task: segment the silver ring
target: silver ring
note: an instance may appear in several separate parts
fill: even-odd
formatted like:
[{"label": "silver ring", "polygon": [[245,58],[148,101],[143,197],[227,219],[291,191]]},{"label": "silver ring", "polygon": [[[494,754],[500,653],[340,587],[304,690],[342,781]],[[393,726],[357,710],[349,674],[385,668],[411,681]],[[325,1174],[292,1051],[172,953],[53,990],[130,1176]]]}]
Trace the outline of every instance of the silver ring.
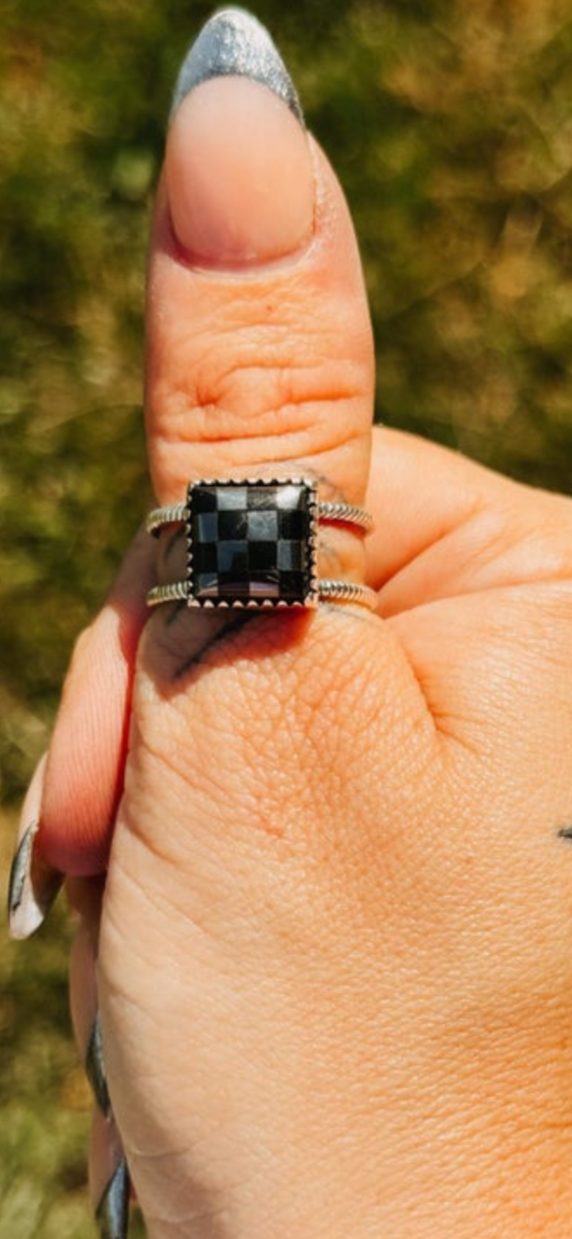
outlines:
[{"label": "silver ring", "polygon": [[[340,523],[350,525],[366,533],[372,532],[373,524],[373,517],[368,511],[360,507],[341,502],[323,502],[317,501],[317,508],[318,520],[323,523]],[[149,513],[146,519],[146,529],[148,533],[158,535],[161,529],[167,525],[184,523],[187,518],[188,498],[185,502],[156,508]],[[260,483],[249,481],[240,485],[260,485]],[[219,486],[223,483],[213,483]],[[274,481],[271,485],[278,485]]]},{"label": "silver ring", "polygon": [[186,579],[154,587],[147,595],[148,606],[177,601],[190,607],[263,609],[315,607],[321,602],[345,602],[377,607],[377,595],[371,588],[351,582],[318,579],[317,572],[318,527],[321,522],[345,524],[364,534],[372,528],[371,514],[352,504],[319,502],[316,483],[305,478],[195,481],[189,484],[185,502],[152,510],[147,519],[147,531],[156,536],[165,525],[184,524],[187,555]]},{"label": "silver ring", "polygon": [[[190,598],[188,582],[175,582],[170,584],[153,587],[148,593],[146,601],[150,608],[162,603],[175,602],[184,602],[190,606],[241,607],[262,609],[277,608],[297,605],[280,601],[252,601],[214,602],[210,601],[198,602]],[[320,602],[339,602],[364,605],[373,611],[377,607],[377,594],[369,587],[357,583],[323,579],[319,582],[317,599],[299,605],[310,607]]]}]

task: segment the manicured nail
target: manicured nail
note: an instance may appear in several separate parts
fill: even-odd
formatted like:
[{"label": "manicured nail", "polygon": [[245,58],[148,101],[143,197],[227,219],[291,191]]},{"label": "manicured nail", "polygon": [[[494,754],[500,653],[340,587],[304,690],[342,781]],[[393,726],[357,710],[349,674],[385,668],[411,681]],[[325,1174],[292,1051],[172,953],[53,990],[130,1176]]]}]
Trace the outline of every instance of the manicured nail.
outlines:
[{"label": "manicured nail", "polygon": [[129,1221],[129,1175],[125,1158],[122,1156],[115,1170],[104,1191],[96,1210],[95,1216],[101,1239],[126,1239]]},{"label": "manicured nail", "polygon": [[107,1118],[111,1112],[111,1107],[104,1063],[100,1015],[98,1011],[94,1021],[87,1049],[85,1063],[86,1074],[98,1105],[103,1115]]},{"label": "manicured nail", "polygon": [[205,25],[190,49],[180,71],[173,97],[172,116],[193,88],[213,78],[225,76],[242,76],[261,83],[282,100],[303,125],[303,113],[297,93],[291,78],[269,34],[259,21],[245,10],[238,8],[227,8],[216,13]]},{"label": "manicured nail", "polygon": [[260,264],[293,254],[312,238],[315,200],[314,167],[298,98],[290,77],[268,33],[257,20],[241,9],[227,9],[215,15],[205,26],[184,61],[176,87],[167,144],[165,175],[174,234],[192,262],[224,268]]},{"label": "manicured nail", "polygon": [[26,796],[22,812],[19,838],[10,873],[8,895],[8,908],[9,930],[12,938],[22,940],[33,934],[41,925],[55,900],[64,880],[64,876],[47,863],[39,853],[37,844],[46,757],[44,755],[37,767]]}]

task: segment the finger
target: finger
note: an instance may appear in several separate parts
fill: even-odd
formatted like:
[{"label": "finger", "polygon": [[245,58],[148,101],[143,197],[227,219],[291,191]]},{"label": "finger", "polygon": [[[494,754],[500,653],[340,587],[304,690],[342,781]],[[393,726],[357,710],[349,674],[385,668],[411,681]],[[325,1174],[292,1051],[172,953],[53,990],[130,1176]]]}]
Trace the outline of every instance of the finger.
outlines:
[{"label": "finger", "polygon": [[74,1032],[80,1056],[97,1105],[104,1118],[110,1118],[111,1110],[104,1059],[99,1010],[96,975],[94,930],[97,935],[98,925],[90,927],[82,920],[72,947],[70,963],[70,1003]]},{"label": "finger", "polygon": [[[322,496],[362,504],[366,489],[371,444],[373,345],[356,239],[338,182],[318,147],[300,126],[299,109],[290,80],[268,36],[242,11],[225,11],[210,21],[186,58],[175,95],[154,229],[149,286],[146,418],[153,483],[160,503],[181,502],[189,478],[314,473]],[[331,644],[334,625],[307,623],[307,616],[278,616],[242,643],[214,652],[218,693],[205,702],[199,687],[195,698],[188,688],[193,665],[207,644],[214,645],[218,617],[160,615],[151,626],[141,662],[131,766],[135,802],[144,788],[149,802],[149,777],[136,766],[138,748],[151,754],[155,770],[163,763],[194,788],[213,780],[212,755],[219,750],[221,724],[231,713],[229,668],[238,662],[250,685],[237,685],[240,710],[249,715],[248,744],[241,759],[262,747],[268,699],[281,704],[285,683],[291,684],[293,726],[298,730],[308,766],[304,729],[293,721],[307,684],[315,708],[331,698],[321,717],[333,717],[335,735],[343,749],[346,717],[362,718],[355,708],[382,641],[378,623],[361,632],[351,714],[336,718],[334,682],[346,684],[351,635],[337,635]],[[363,539],[348,530],[328,531],[327,551],[337,567],[336,577],[359,580],[364,569]],[[387,635],[384,651],[391,645],[392,681],[404,712],[409,702],[415,718],[424,705],[398,650]],[[141,823],[155,817],[156,804],[142,806]],[[161,709],[167,697],[177,709]],[[252,687],[250,712],[245,687]]]},{"label": "finger", "polygon": [[116,1126],[113,1122],[106,1122],[101,1115],[95,1114],[92,1126],[89,1160],[89,1184],[96,1222],[101,1239],[127,1239],[129,1224],[129,1210],[130,1188],[129,1172]]},{"label": "finger", "polygon": [[37,840],[43,794],[46,763],[46,754],[38,764],[31,781],[22,810],[15,851],[10,873],[8,895],[8,913],[10,936],[15,939],[26,939],[40,927],[58,894],[63,882],[63,874],[48,863],[38,848]]},{"label": "finger", "polygon": [[524,583],[568,579],[572,571],[572,505],[569,499],[518,484],[455,453],[412,436],[383,428],[374,431],[370,481],[367,503],[374,516],[374,531],[367,543],[368,582],[380,592],[380,611],[386,617],[439,599]]},{"label": "finger", "polygon": [[[458,811],[455,830],[459,835],[480,817],[475,805],[494,805],[501,842],[518,822],[519,841],[539,839],[547,829],[555,838],[558,828],[570,820],[570,776],[565,755],[572,746],[572,579],[565,580],[526,582],[438,600],[392,616],[388,623],[404,649],[429,707],[444,748],[452,759],[448,769],[456,769]],[[486,812],[482,819],[484,832],[491,826]],[[442,847],[447,847],[453,836],[449,831]]]},{"label": "finger", "polygon": [[[341,496],[353,503],[363,503],[369,463],[373,382],[371,333],[358,251],[344,198],[327,161],[301,124],[295,90],[266,32],[244,12],[226,10],[208,23],[184,64],[176,94],[155,221],[148,300],[147,424],[151,472],[158,499],[163,503],[182,500],[190,477],[256,476],[262,469],[285,476],[312,471],[319,480],[322,497]],[[348,575],[362,575],[361,539],[344,537],[341,553]]]},{"label": "finger", "polygon": [[114,1120],[109,1096],[99,1013],[94,946],[94,936],[97,932],[95,905],[100,901],[101,892],[86,891],[85,886],[78,894],[79,903],[87,910],[88,920],[81,924],[73,944],[70,962],[70,998],[73,1026],[79,1052],[94,1096],[95,1106],[92,1124],[89,1158],[89,1175],[90,1191],[97,1225],[103,1239],[123,1239],[127,1235],[130,1187],[127,1166],[120,1137]]},{"label": "finger", "polygon": [[[569,818],[569,780],[562,770],[561,754],[572,744],[570,591],[572,579],[572,506],[568,498],[524,487],[451,452],[406,435],[382,429],[375,432],[369,500],[377,526],[368,544],[369,582],[380,589],[378,606],[407,656],[444,746],[462,769],[463,801],[468,814],[482,795],[483,776],[487,778],[485,797],[491,803],[504,787],[503,808],[508,822],[525,821],[534,832],[538,821],[561,823]],[[544,773],[531,784],[522,778],[522,771],[538,769]],[[459,829],[466,829],[464,814],[458,814]]]},{"label": "finger", "polygon": [[153,578],[153,550],[145,533],[138,535],[127,554],[106,603],[96,620],[79,638],[68,674],[47,760],[35,848],[56,869],[72,874],[95,874],[105,869],[116,808],[121,794],[130,715],[130,704],[135,658],[141,630],[148,616],[144,598]]}]

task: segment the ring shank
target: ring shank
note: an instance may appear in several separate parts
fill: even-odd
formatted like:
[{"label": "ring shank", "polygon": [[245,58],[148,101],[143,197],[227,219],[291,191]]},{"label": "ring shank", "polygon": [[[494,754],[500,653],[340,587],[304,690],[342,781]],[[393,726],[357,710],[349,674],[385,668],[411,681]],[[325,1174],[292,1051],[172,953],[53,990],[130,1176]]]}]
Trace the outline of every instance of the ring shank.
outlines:
[{"label": "ring shank", "polygon": [[[318,521],[325,523],[338,523],[347,525],[366,533],[370,532],[373,527],[373,519],[370,513],[361,507],[341,502],[318,502],[317,507]],[[173,524],[186,522],[187,502],[183,502],[156,508],[149,513],[146,520],[146,529],[148,533],[157,536],[163,527]]]},{"label": "ring shank", "polygon": [[[376,592],[367,586],[356,583],[324,579],[319,581],[317,603],[342,603],[366,606],[370,610],[376,610],[378,600]],[[199,604],[193,601],[187,582],[179,581],[173,583],[155,586],[147,594],[147,606],[152,607],[165,603],[176,602],[183,603],[189,607],[198,606],[202,608],[215,609],[215,604],[203,603]],[[217,604],[216,609],[220,607],[263,610],[265,606],[238,600],[231,604]],[[268,609],[309,609],[302,604],[298,606],[278,603],[273,605]]]}]

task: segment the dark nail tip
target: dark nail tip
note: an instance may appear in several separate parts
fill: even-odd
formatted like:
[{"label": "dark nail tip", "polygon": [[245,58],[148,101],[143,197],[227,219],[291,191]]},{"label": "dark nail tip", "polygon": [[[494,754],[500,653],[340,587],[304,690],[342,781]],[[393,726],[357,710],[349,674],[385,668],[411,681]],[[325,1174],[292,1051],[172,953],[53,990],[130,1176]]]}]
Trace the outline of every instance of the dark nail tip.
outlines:
[{"label": "dark nail tip", "polygon": [[122,1157],[101,1198],[96,1210],[95,1216],[101,1239],[126,1239],[128,1231],[129,1217],[129,1175],[126,1160]]},{"label": "dark nail tip", "polygon": [[10,871],[8,893],[8,911],[10,918],[18,911],[22,903],[28,873],[30,868],[34,837],[37,831],[38,823],[33,821],[24,834],[19,843],[13,859]]},{"label": "dark nail tip", "polygon": [[8,889],[8,916],[10,933],[13,939],[22,940],[30,936],[42,925],[60,890],[65,877],[35,855],[34,842],[40,823],[36,820],[31,823],[19,843],[11,867]]},{"label": "dark nail tip", "polygon": [[100,1013],[98,1012],[95,1018],[87,1049],[85,1063],[86,1074],[97,1103],[104,1117],[108,1118],[111,1113],[111,1106],[105,1070],[101,1029]]},{"label": "dark nail tip", "polygon": [[185,97],[199,84],[219,76],[244,76],[265,85],[283,101],[303,126],[304,120],[299,98],[291,78],[267,30],[256,18],[242,8],[230,7],[218,11],[203,27],[184,60],[175,89],[171,114],[171,119]]}]

